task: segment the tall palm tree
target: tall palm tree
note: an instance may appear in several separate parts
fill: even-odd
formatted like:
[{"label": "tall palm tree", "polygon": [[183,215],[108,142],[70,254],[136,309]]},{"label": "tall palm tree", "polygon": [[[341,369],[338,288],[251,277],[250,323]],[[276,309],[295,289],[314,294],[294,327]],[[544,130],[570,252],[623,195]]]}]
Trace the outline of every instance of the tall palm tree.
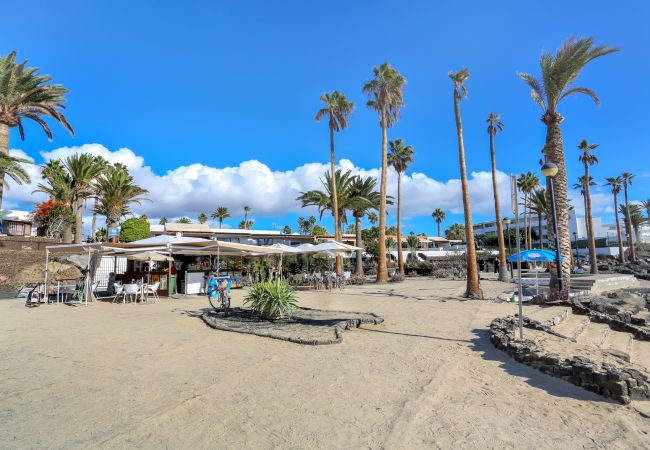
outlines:
[{"label": "tall palm tree", "polygon": [[439,208],[437,208],[432,212],[432,216],[434,219],[437,225],[437,233],[440,238],[441,236],[441,223],[446,219],[446,215],[444,211]]},{"label": "tall palm tree", "polygon": [[0,194],[5,187],[8,188],[8,183],[4,176],[7,176],[15,182],[16,184],[21,185],[25,183],[30,183],[30,178],[26,170],[22,166],[22,164],[32,163],[29,159],[14,157],[0,152]]},{"label": "tall palm tree", "polygon": [[625,207],[626,211],[625,216],[626,229],[628,237],[628,243],[630,250],[630,258],[633,263],[637,261],[635,248],[635,244],[633,235],[632,230],[632,225],[630,219],[630,207],[628,193],[628,187],[632,185],[632,181],[634,178],[636,176],[628,172],[623,172],[621,176],[623,180],[624,195],[625,201]]},{"label": "tall palm tree", "polygon": [[398,266],[400,275],[405,275],[401,237],[402,237],[401,228],[401,175],[408,169],[408,165],[413,162],[413,147],[409,145],[405,145],[402,139],[398,139],[389,142],[390,151],[388,155],[388,164],[392,165],[398,176],[397,191],[397,238]]},{"label": "tall palm tree", "polygon": [[[362,233],[362,218],[367,214],[377,215],[372,211],[378,209],[380,204],[380,193],[375,190],[377,182],[375,178],[371,177],[363,178],[359,176],[355,176],[350,187],[350,192],[349,196],[350,208],[355,219],[354,229],[356,234],[355,238],[357,247],[363,248]],[[364,275],[363,266],[363,250],[356,250],[356,259],[355,274],[360,275]],[[386,203],[392,204],[392,200],[389,198]]]},{"label": "tall palm tree", "polygon": [[382,283],[388,280],[386,252],[386,183],[388,166],[387,159],[387,129],[391,127],[399,120],[400,110],[404,104],[403,97],[403,90],[407,79],[386,62],[380,66],[373,68],[373,78],[367,81],[363,87],[363,92],[369,95],[367,106],[377,112],[382,134],[381,159],[380,194],[378,251],[377,282]]},{"label": "tall palm tree", "polygon": [[[590,192],[590,183],[586,182],[584,184],[585,212],[587,228],[587,235],[590,260],[590,274],[597,274],[598,272],[596,257],[596,250],[595,239],[592,220],[592,212]],[[584,164],[584,174],[585,180],[590,180],[589,169],[590,166],[598,163],[598,157],[592,153],[600,144],[591,144],[584,139],[583,139],[578,146],[578,150],[580,151],[579,161]]]},{"label": "tall palm tree", "polygon": [[167,217],[163,217],[159,220],[159,224],[162,225],[164,225],[168,223],[169,223],[169,219]]},{"label": "tall palm tree", "polygon": [[503,125],[498,114],[490,112],[487,121],[488,125],[487,130],[489,136],[492,176],[493,194],[494,198],[496,223],[498,240],[499,262],[499,281],[505,282],[509,280],[506,257],[505,244],[502,221],[501,216],[497,176],[496,160],[494,144],[494,138],[497,133],[503,130]]},{"label": "tall palm tree", "polygon": [[[578,177],[578,182],[573,185],[573,189],[577,189],[583,198],[583,205],[585,213],[586,218],[587,205],[585,191],[586,193],[586,186],[592,187],[597,185],[592,176],[589,176],[588,179],[583,175]],[[588,235],[589,233],[589,225],[585,220],[585,227]]]},{"label": "tall palm tree", "polygon": [[623,178],[620,176],[616,177],[612,177],[606,178],[606,185],[611,187],[612,192],[614,197],[614,210],[616,223],[617,237],[618,244],[619,250],[618,259],[620,263],[624,263],[624,251],[623,244],[622,235],[618,211],[618,197],[617,197],[620,192],[623,182]]},{"label": "tall palm tree", "polygon": [[[555,55],[544,52],[540,59],[540,63],[542,75],[540,80],[529,74],[518,73],[531,89],[531,98],[542,110],[542,120],[547,128],[544,150],[545,160],[558,166],[558,174],[553,178],[559,246],[558,250],[569,262],[571,255],[571,239],[569,229],[569,205],[565,156],[560,124],[564,120],[558,111],[558,104],[565,98],[575,94],[586,94],[599,104],[599,99],[593,91],[584,87],[575,87],[574,83],[583,68],[591,61],[597,58],[617,51],[616,47],[594,46],[594,38],[568,38]],[[551,270],[551,292],[556,295],[558,288],[556,271]],[[570,264],[562,264],[563,279],[570,280]],[[548,228],[552,234],[553,223]],[[552,213],[547,216],[552,219]],[[549,208],[553,207],[549,201]]]},{"label": "tall palm tree", "polygon": [[94,187],[97,197],[97,202],[95,206],[96,212],[105,216],[108,228],[116,227],[122,217],[132,213],[130,206],[133,204],[140,204],[144,199],[148,191],[135,183],[133,178],[123,165],[110,166],[95,180]]},{"label": "tall palm tree", "polygon": [[208,216],[204,213],[200,213],[197,218],[198,222],[201,224],[205,224],[208,220]]},{"label": "tall palm tree", "polygon": [[[22,141],[24,137],[23,119],[29,119],[39,124],[48,138],[52,140],[52,132],[43,117],[49,117],[62,124],[74,136],[74,131],[61,111],[64,107],[65,95],[69,91],[59,84],[50,84],[51,76],[38,74],[38,67],[25,67],[27,61],[16,64],[16,52],[12,51],[9,55],[0,57],[0,154],[8,156],[9,146],[9,134],[10,128],[17,127]],[[2,200],[5,183],[3,182],[5,173],[0,173],[0,209],[2,209]]]},{"label": "tall palm tree", "polygon": [[93,181],[106,170],[106,166],[93,155],[86,153],[76,153],[67,157],[64,161],[64,166],[71,176],[74,189],[73,193],[75,204],[75,237],[74,242],[78,244],[82,242],[83,234],[83,209],[86,198],[90,197],[94,193]]},{"label": "tall palm tree", "polygon": [[542,221],[547,209],[546,194],[545,189],[536,189],[531,195],[530,201],[531,203],[531,210],[537,215],[538,221],[538,243],[540,248],[543,248],[543,230]]},{"label": "tall palm tree", "polygon": [[[339,132],[348,127],[348,120],[353,110],[354,104],[348,100],[344,94],[334,90],[332,93],[323,93],[320,98],[323,102],[325,106],[317,112],[315,119],[320,122],[324,117],[328,117],[328,122],[330,142],[330,173],[335,173],[335,154],[334,133]],[[339,227],[337,189],[334,184],[332,191],[332,196],[334,221],[335,241],[341,241],[341,231]],[[336,274],[342,273],[342,257],[337,254],[336,261]],[[336,177],[333,177],[332,183],[336,184]]]},{"label": "tall palm tree", "polygon": [[216,210],[210,215],[213,220],[217,219],[219,224],[219,227],[221,230],[222,226],[223,220],[230,217],[229,209],[226,207],[222,206],[218,206]]},{"label": "tall palm tree", "polygon": [[338,201],[338,214],[339,226],[343,223],[347,223],[346,210],[350,209],[350,196],[354,178],[351,171],[342,172],[339,168],[335,173],[336,182],[332,178],[331,174],[328,170],[321,181],[325,190],[314,190],[303,192],[295,199],[302,202],[302,207],[313,206],[317,207],[321,218],[326,211],[330,211],[334,217],[333,206],[333,190],[335,185],[338,191],[337,195]]},{"label": "tall palm tree", "polygon": [[244,209],[245,215],[243,223],[244,225],[244,229],[249,229],[249,224],[251,224],[248,219],[248,213],[253,209],[249,206],[244,206]]},{"label": "tall palm tree", "polygon": [[530,199],[532,193],[539,185],[539,178],[531,172],[526,173],[521,175],[517,181],[518,187],[524,194],[524,226],[525,248],[529,250],[532,246],[532,219]]},{"label": "tall palm tree", "polygon": [[453,84],[453,97],[455,118],[457,133],[460,173],[463,201],[465,225],[467,272],[467,284],[465,296],[472,298],[483,298],[483,293],[481,288],[478,274],[476,248],[474,238],[469,191],[466,166],[462,124],[460,109],[460,103],[462,98],[467,96],[467,90],[464,84],[469,76],[468,69],[464,68],[455,73],[451,72],[448,74]]}]

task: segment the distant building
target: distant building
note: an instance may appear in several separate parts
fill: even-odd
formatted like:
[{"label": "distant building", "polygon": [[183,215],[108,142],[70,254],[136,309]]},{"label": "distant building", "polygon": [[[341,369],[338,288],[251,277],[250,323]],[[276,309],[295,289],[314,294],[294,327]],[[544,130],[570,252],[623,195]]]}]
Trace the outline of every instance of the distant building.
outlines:
[{"label": "distant building", "polygon": [[31,212],[25,211],[10,210],[5,212],[1,220],[2,228],[1,233],[10,236],[19,236],[23,237],[36,236],[37,227],[34,224],[33,214]]}]

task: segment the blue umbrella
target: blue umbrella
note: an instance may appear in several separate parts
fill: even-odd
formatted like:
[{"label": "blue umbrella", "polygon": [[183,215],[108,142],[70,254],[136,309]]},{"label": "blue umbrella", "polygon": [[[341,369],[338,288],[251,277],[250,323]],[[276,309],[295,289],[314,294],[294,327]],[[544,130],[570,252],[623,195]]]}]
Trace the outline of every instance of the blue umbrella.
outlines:
[{"label": "blue umbrella", "polygon": [[[521,262],[538,261],[545,261],[552,262],[556,261],[556,252],[551,250],[543,249],[532,249],[528,250],[525,250],[520,253]],[[517,262],[517,254],[514,254],[507,258],[509,262]],[[565,257],[561,256],[561,261],[566,261]]]}]

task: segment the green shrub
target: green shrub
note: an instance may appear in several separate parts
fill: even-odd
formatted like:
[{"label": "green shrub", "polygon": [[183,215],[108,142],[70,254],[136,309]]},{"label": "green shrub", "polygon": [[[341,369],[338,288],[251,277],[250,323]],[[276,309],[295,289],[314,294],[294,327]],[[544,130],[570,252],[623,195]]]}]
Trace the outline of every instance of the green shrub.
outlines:
[{"label": "green shrub", "polygon": [[144,239],[150,237],[150,225],[147,219],[143,218],[129,218],[121,224],[120,235],[120,242],[124,242],[126,243]]},{"label": "green shrub", "polygon": [[266,319],[280,319],[289,315],[298,307],[295,298],[295,293],[286,280],[278,280],[276,281],[266,281],[254,284],[247,295],[244,300],[244,304],[248,305],[262,317]]}]

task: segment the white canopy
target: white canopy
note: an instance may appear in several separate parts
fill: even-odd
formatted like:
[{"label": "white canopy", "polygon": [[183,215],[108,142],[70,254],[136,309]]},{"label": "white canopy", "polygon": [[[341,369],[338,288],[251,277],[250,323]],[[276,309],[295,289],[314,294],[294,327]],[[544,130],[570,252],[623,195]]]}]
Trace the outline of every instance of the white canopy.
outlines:
[{"label": "white canopy", "polygon": [[145,252],[130,254],[127,257],[127,259],[139,261],[173,261],[173,258],[167,255],[163,254],[159,252],[151,251],[145,251]]}]

